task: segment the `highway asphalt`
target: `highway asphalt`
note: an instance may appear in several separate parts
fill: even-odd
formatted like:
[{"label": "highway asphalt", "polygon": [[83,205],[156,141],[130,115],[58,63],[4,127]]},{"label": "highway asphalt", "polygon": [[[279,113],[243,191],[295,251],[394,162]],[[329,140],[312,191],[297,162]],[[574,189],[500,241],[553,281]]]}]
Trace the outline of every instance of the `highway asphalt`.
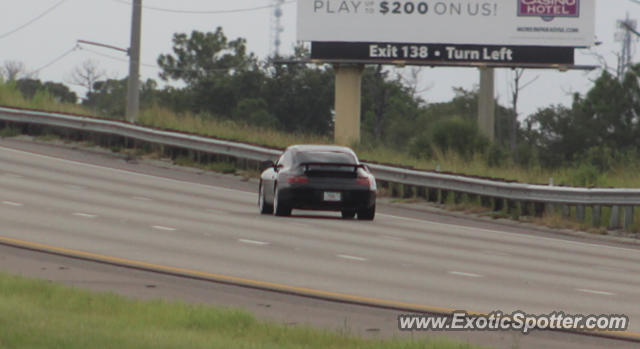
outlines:
[{"label": "highway asphalt", "polygon": [[539,314],[561,311],[572,314],[626,314],[631,318],[630,331],[640,333],[640,250],[633,246],[606,244],[508,228],[465,220],[434,215],[404,214],[396,209],[383,207],[374,222],[339,220],[337,214],[312,213],[295,211],[292,219],[257,214],[255,184],[219,176],[203,176],[192,173],[164,176],[163,170],[78,152],[74,161],[35,153],[51,153],[46,147],[2,141],[0,145],[0,236],[124,259],[315,290],[441,308],[460,309],[486,313],[496,310],[507,312],[518,310]]}]

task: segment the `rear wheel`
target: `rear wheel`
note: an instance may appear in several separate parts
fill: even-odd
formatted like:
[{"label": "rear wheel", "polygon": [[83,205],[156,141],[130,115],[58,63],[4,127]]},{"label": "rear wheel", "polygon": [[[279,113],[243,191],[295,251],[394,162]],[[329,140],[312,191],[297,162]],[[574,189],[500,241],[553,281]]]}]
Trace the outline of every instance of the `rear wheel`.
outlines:
[{"label": "rear wheel", "polygon": [[365,209],[359,210],[358,213],[358,220],[368,220],[370,221],[374,220],[375,216],[376,207],[374,204],[372,207]]},{"label": "rear wheel", "polygon": [[292,211],[291,207],[288,206],[287,203],[282,200],[279,195],[279,191],[277,187],[277,185],[274,190],[274,205],[273,209],[276,216],[290,216]]},{"label": "rear wheel", "polygon": [[263,185],[261,184],[260,183],[259,190],[259,199],[258,204],[260,213],[263,214],[269,214],[273,213],[273,205],[267,203],[265,198]]},{"label": "rear wheel", "polygon": [[354,210],[341,210],[342,218],[347,219],[352,219],[355,217],[356,213],[356,211]]}]

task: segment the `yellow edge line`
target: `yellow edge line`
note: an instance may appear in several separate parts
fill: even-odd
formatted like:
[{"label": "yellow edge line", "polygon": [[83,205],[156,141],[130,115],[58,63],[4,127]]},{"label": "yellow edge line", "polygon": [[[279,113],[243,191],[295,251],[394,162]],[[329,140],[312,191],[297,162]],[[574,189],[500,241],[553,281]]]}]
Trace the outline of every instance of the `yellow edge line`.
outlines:
[{"label": "yellow edge line", "polygon": [[[328,298],[344,301],[350,301],[380,306],[436,313],[444,313],[451,314],[462,309],[457,309],[438,307],[373,298],[293,286],[230,276],[156,264],[122,258],[103,255],[82,251],[58,247],[0,236],[0,241],[12,245],[33,249],[64,254],[74,257],[81,257],[128,266],[139,267],[180,274],[201,277],[213,280],[271,289],[279,291],[296,293],[304,295]],[[626,338],[640,340],[640,333],[616,331],[595,331],[593,332]],[[481,316],[489,314],[467,311],[468,314]]]}]

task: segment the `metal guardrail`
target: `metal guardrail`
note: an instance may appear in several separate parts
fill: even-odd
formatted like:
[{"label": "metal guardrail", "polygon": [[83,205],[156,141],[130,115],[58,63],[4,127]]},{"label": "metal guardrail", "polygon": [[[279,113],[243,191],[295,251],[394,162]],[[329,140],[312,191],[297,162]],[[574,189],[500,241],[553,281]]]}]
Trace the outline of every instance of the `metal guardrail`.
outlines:
[{"label": "metal guardrail", "polygon": [[594,205],[611,206],[640,206],[640,189],[600,189],[563,187],[504,182],[461,176],[395,168],[390,166],[376,165],[368,165],[377,179],[386,181],[415,186],[446,190],[484,196],[501,198],[515,201],[536,202],[558,204],[590,206]]},{"label": "metal guardrail", "polygon": [[0,107],[0,120],[21,123],[26,123],[105,134],[115,135],[151,143],[228,156],[257,161],[274,160],[280,155],[280,151],[252,145],[215,139],[177,132],[159,130],[119,121],[82,116],[20,109],[14,108]]},{"label": "metal guardrail", "polygon": [[[616,207],[615,211],[619,213],[619,206],[625,206],[625,226],[632,224],[633,206],[640,206],[640,189],[600,189],[560,187],[495,181],[470,177],[407,169],[377,164],[367,164],[378,180],[397,184],[463,193],[522,202],[584,206],[609,206]],[[0,120],[19,123],[26,123],[119,136],[160,145],[168,146],[256,161],[276,160],[281,151],[248,144],[238,143],[177,132],[154,129],[124,122],[76,115],[27,110],[15,108],[0,107]]]}]

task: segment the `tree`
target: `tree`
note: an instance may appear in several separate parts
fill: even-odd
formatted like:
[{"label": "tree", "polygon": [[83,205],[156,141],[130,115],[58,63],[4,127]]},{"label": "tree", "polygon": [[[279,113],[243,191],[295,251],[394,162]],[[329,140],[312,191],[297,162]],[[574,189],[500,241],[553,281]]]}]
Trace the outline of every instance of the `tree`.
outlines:
[{"label": "tree", "polygon": [[520,94],[521,92],[535,82],[540,77],[538,76],[526,82],[522,82],[525,72],[525,68],[517,68],[513,69],[512,80],[509,85],[509,87],[511,94],[511,98],[512,116],[510,117],[509,128],[509,146],[512,153],[517,157],[516,149],[518,144],[518,132],[519,128],[518,115],[519,117],[518,109],[518,105]]},{"label": "tree", "polygon": [[366,68],[363,75],[363,92],[362,104],[363,126],[365,138],[378,144],[382,143],[401,148],[407,145],[416,130],[416,120],[420,113],[420,106],[423,102],[411,87],[404,85],[399,75],[394,79],[389,78],[390,72],[379,65],[374,68]]},{"label": "tree", "polygon": [[0,75],[4,81],[16,81],[20,79],[33,79],[33,74],[27,73],[26,68],[23,62],[15,61],[5,61],[3,65],[0,69]]},{"label": "tree", "polygon": [[[189,101],[188,109],[192,112],[231,117],[240,99],[258,97],[264,80],[254,55],[247,53],[246,40],[241,38],[231,41],[227,39],[220,27],[214,32],[204,32],[193,31],[189,37],[185,34],[175,34],[173,40],[173,53],[159,56],[158,63],[162,69],[161,78],[166,81],[174,80],[183,82],[187,85],[184,90],[179,93]],[[184,106],[184,102],[178,104]]]},{"label": "tree", "polygon": [[640,147],[640,65],[632,66],[621,82],[614,75],[605,70],[595,82],[594,86],[584,97],[576,94],[571,108],[556,106],[540,110],[530,118],[530,122],[534,125],[536,142],[541,149],[541,158],[546,166],[558,166],[579,159],[591,149],[602,147],[619,151],[634,150]]},{"label": "tree", "polygon": [[73,92],[65,85],[60,83],[50,82],[43,83],[39,80],[35,79],[21,79],[16,81],[16,86],[23,96],[28,99],[32,99],[39,92],[44,91],[50,94],[58,103],[70,103],[75,104],[77,101],[77,95]]},{"label": "tree", "polygon": [[[104,116],[116,118],[124,118],[126,106],[126,100],[128,84],[128,77],[120,80],[112,79],[97,81],[94,85],[94,91],[88,93],[82,104],[92,108]],[[149,79],[141,85],[141,108],[152,107],[158,100],[157,83],[153,80]]]},{"label": "tree", "polygon": [[106,72],[104,70],[100,69],[98,64],[93,60],[86,60],[80,66],[76,66],[70,74],[69,81],[73,84],[83,87],[87,89],[87,93],[94,93],[95,83],[106,76]]},{"label": "tree", "polygon": [[420,96],[422,94],[432,89],[433,87],[433,83],[423,88],[420,84],[421,76],[424,70],[424,67],[419,67],[415,66],[408,68],[408,74],[397,73],[398,79],[402,81],[404,85],[408,88],[408,91],[413,99],[417,100],[424,104],[424,102]]},{"label": "tree", "polygon": [[[333,69],[295,64],[285,65],[269,62],[266,67],[267,71],[263,93],[271,114],[277,118],[281,129],[286,131],[308,133],[323,135],[330,135],[333,127],[334,87],[335,82]],[[293,55],[284,59],[293,60],[308,56],[308,52],[303,46],[297,46]]]},{"label": "tree", "polygon": [[183,81],[190,87],[206,81],[212,81],[222,77],[230,75],[237,71],[247,70],[255,67],[257,63],[255,56],[247,53],[246,41],[243,37],[230,42],[224,34],[222,28],[218,27],[215,32],[207,32],[193,31],[190,36],[183,33],[175,34],[173,40],[173,54],[160,55],[157,62],[162,69],[160,76],[164,81],[179,80]]}]

